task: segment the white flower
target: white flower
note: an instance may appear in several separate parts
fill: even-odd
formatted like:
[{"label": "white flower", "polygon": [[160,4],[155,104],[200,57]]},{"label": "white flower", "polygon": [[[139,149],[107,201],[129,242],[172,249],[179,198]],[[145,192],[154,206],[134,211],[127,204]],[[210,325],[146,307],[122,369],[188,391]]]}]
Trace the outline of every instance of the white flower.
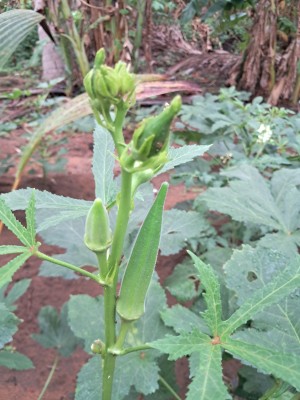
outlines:
[{"label": "white flower", "polygon": [[257,140],[258,143],[263,143],[263,144],[269,141],[273,133],[269,125],[261,124],[257,131],[258,131],[259,134]]}]

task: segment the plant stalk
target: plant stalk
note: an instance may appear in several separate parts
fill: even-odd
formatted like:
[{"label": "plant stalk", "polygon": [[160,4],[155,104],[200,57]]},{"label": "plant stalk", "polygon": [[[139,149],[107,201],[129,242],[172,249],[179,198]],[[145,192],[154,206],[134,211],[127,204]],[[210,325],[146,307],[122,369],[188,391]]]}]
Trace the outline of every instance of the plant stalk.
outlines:
[{"label": "plant stalk", "polygon": [[[108,262],[109,273],[112,273],[113,279],[112,285],[104,288],[104,308],[105,330],[105,349],[113,348],[116,342],[116,331],[115,327],[116,315],[116,292],[118,279],[119,265],[122,254],[123,246],[131,209],[131,189],[132,175],[122,169],[122,182],[121,187],[119,207],[116,224],[111,249],[111,253]],[[110,400],[112,395],[113,380],[115,365],[116,355],[113,354],[106,351],[103,356],[102,397],[103,400]]]},{"label": "plant stalk", "polygon": [[38,398],[38,400],[42,400],[43,397],[53,377],[55,370],[56,370],[59,359],[58,355],[56,355],[55,359],[49,374],[42,390]]},{"label": "plant stalk", "polygon": [[174,390],[166,381],[161,375],[159,375],[159,379],[163,386],[171,393],[174,398],[174,399],[178,400],[182,400],[181,399],[179,396]]}]

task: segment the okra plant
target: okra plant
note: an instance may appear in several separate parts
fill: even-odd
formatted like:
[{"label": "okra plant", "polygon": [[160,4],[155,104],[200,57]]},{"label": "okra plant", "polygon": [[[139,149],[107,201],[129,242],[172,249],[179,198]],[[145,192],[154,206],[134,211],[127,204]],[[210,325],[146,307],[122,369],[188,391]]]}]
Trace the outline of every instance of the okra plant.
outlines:
[{"label": "okra plant", "polygon": [[[96,191],[94,202],[66,198],[31,189],[15,191],[0,197],[0,218],[9,230],[17,236],[22,244],[0,246],[0,255],[19,254],[0,268],[0,285],[4,286],[11,281],[15,272],[32,256],[42,259],[49,269],[54,264],[81,275],[103,288],[103,295],[96,299],[74,295],[68,303],[68,310],[70,327],[78,337],[85,341],[85,349],[94,355],[80,373],[76,390],[76,399],[121,399],[128,395],[131,389],[148,395],[158,389],[159,380],[175,398],[180,398],[160,374],[156,361],[161,356],[145,342],[160,338],[160,331],[167,332],[165,327],[157,333],[148,328],[146,337],[144,332],[147,322],[144,318],[145,308],[149,312],[151,323],[160,324],[159,308],[153,313],[150,302],[160,300],[156,307],[165,303],[163,291],[155,280],[154,271],[160,244],[164,206],[168,185],[163,183],[137,234],[134,243],[129,244],[134,230],[129,229],[130,221],[134,219],[136,204],[141,198],[144,185],[155,176],[204,153],[209,146],[185,146],[179,149],[169,147],[170,125],[181,108],[181,98],[177,95],[160,114],[143,120],[126,143],[123,132],[125,118],[130,108],[135,105],[137,77],[130,73],[124,63],[118,62],[114,68],[104,65],[105,54],[103,49],[97,53],[93,69],[85,76],[84,83],[96,121],[93,169]],[[59,244],[63,247],[66,240],[73,241],[73,251],[77,252],[77,256],[68,258],[68,252],[60,257],[49,256],[40,250],[41,243],[36,238],[37,232],[45,239],[52,228],[52,237],[56,236],[56,229],[71,225],[72,229],[66,235],[66,228]],[[143,382],[146,371],[137,366],[133,378],[124,377],[120,380],[118,373],[122,370],[122,358],[127,357],[130,363],[132,353],[138,355],[153,378]],[[85,231],[81,240],[86,249],[75,245],[83,216],[85,220]],[[26,227],[17,220],[12,211],[18,209],[25,209]],[[119,164],[121,172],[119,178],[113,179],[113,170],[115,161]],[[86,316],[86,324],[78,323],[79,312]],[[93,273],[85,269],[87,265],[97,267]],[[123,274],[119,288],[119,277]],[[138,216],[145,215],[145,209]],[[142,333],[137,336],[138,329]]]}]

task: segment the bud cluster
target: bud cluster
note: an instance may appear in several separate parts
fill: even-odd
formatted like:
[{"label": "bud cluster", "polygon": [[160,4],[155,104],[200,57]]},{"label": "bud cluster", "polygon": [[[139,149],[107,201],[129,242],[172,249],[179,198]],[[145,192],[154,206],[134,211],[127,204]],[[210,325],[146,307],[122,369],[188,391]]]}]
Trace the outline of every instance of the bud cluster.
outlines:
[{"label": "bud cluster", "polygon": [[85,88],[90,98],[92,108],[96,117],[99,113],[103,117],[105,121],[110,119],[109,115],[110,107],[113,105],[118,107],[120,104],[124,107],[128,109],[135,103],[135,92],[136,82],[135,75],[130,73],[129,72],[126,64],[120,61],[112,68],[104,64],[105,58],[105,51],[102,47],[97,53],[93,69],[84,77],[84,84]]}]

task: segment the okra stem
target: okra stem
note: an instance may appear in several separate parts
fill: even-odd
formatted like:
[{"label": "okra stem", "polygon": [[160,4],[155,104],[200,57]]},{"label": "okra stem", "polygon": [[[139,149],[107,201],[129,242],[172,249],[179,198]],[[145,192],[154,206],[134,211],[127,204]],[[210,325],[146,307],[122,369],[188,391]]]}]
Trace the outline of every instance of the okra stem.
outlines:
[{"label": "okra stem", "polygon": [[[117,217],[115,230],[113,236],[111,248],[111,253],[108,262],[108,270],[110,271],[114,270],[112,285],[104,288],[104,307],[105,329],[105,345],[106,349],[113,348],[116,342],[116,331],[115,327],[116,315],[116,292],[117,286],[119,265],[122,254],[123,246],[131,209],[131,189],[132,175],[123,170],[121,172],[122,178],[119,208]],[[103,400],[110,400],[112,395],[112,389],[116,355],[106,352],[103,359],[103,374],[102,397]]]}]

